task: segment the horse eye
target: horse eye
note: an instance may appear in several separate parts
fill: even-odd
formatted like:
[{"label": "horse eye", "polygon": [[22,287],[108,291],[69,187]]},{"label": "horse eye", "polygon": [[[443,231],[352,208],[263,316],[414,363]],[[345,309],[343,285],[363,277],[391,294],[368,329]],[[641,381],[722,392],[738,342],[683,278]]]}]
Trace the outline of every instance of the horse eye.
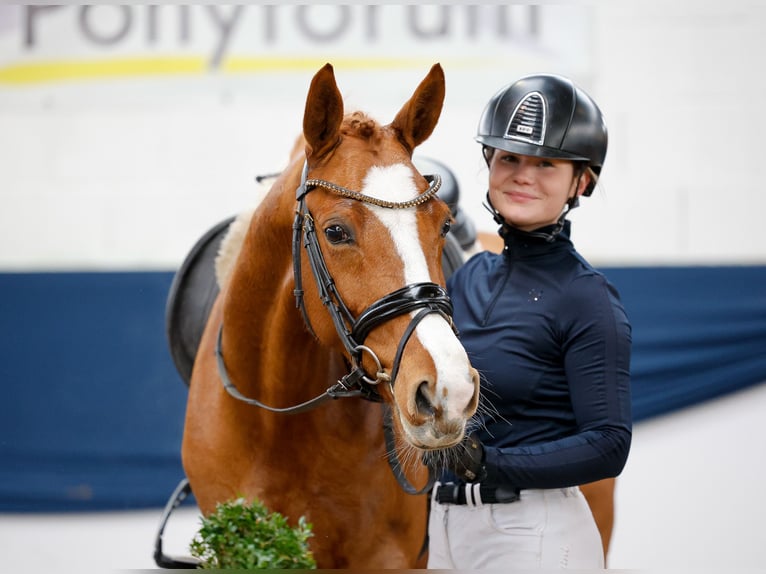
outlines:
[{"label": "horse eye", "polygon": [[441,230],[441,236],[444,237],[450,232],[452,225],[452,221],[448,219],[444,223]]},{"label": "horse eye", "polygon": [[332,225],[325,229],[325,235],[329,242],[333,244],[345,243],[350,241],[351,237],[349,233],[342,226],[338,225]]}]

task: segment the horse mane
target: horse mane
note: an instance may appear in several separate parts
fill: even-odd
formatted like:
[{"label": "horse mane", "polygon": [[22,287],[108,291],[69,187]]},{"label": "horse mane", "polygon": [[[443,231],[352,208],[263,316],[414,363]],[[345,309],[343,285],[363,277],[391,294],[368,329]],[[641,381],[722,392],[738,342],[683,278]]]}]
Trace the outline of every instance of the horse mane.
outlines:
[{"label": "horse mane", "polygon": [[228,281],[239,253],[241,250],[251,220],[255,211],[255,206],[238,214],[229,227],[221,242],[215,261],[215,274],[218,287],[222,290]]},{"label": "horse mane", "polygon": [[223,290],[232,272],[241,249],[253,216],[258,206],[269,190],[269,186],[262,183],[258,187],[255,205],[239,213],[230,225],[221,241],[214,263],[216,279],[219,289]]}]

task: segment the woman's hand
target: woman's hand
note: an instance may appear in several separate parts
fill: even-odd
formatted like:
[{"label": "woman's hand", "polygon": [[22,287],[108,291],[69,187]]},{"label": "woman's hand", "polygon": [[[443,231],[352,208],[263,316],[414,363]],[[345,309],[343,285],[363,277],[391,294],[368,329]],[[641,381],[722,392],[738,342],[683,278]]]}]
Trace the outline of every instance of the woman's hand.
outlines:
[{"label": "woman's hand", "polygon": [[468,482],[480,482],[485,478],[487,473],[484,463],[484,447],[475,432],[464,438],[462,442],[454,448],[448,457],[448,468],[453,472],[462,480]]}]

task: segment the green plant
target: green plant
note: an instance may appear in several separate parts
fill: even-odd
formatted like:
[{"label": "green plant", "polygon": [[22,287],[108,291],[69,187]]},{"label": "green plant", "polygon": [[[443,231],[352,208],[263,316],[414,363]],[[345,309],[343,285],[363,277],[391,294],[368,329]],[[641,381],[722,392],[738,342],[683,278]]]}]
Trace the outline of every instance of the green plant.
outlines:
[{"label": "green plant", "polygon": [[308,538],[312,537],[311,526],[302,515],[296,528],[292,528],[284,516],[276,512],[270,512],[259,500],[248,503],[243,497],[235,500],[217,504],[215,512],[202,518],[200,529],[192,541],[190,547],[192,555],[200,560],[199,568],[222,569],[316,569],[316,564],[308,545]]}]

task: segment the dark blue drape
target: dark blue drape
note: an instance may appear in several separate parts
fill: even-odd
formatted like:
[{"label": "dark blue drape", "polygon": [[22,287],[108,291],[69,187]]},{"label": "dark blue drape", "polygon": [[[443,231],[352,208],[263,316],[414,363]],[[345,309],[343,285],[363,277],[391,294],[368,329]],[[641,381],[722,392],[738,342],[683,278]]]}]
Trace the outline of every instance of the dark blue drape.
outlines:
[{"label": "dark blue drape", "polygon": [[165,340],[164,304],[173,274],[169,273],[70,273],[0,274],[0,379],[4,395],[0,405],[0,507],[1,511],[124,508],[162,505],[183,474],[179,454],[187,390],[173,367]]},{"label": "dark blue drape", "polygon": [[[180,448],[187,391],[172,363],[165,338],[164,307],[173,272],[130,272],[122,273],[0,273],[0,380],[4,397],[0,402],[0,511],[41,511],[119,509],[162,506],[182,475]],[[643,420],[766,381],[766,266],[732,266],[728,267],[666,267],[614,268],[602,269],[620,291],[633,326],[632,382],[635,421]]]},{"label": "dark blue drape", "polygon": [[725,266],[721,267],[677,267],[611,268],[602,270],[619,289],[633,327],[633,343],[631,363],[634,419],[638,421],[697,403],[758,383],[766,382],[766,266]]}]

